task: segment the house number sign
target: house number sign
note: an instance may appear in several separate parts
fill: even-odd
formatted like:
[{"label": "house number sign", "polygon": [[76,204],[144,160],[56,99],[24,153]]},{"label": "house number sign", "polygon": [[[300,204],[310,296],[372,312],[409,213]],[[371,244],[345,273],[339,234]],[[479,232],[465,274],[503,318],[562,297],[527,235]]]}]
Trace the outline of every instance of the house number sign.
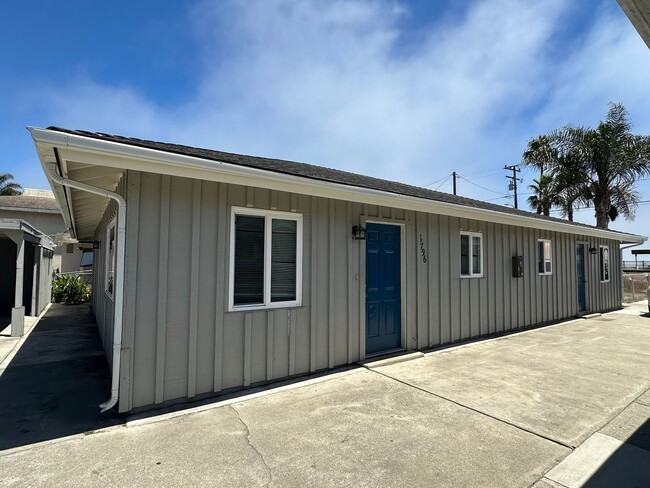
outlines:
[{"label": "house number sign", "polygon": [[426,251],[424,245],[422,234],[420,234],[419,239],[422,260],[425,264],[427,262],[427,258]]}]

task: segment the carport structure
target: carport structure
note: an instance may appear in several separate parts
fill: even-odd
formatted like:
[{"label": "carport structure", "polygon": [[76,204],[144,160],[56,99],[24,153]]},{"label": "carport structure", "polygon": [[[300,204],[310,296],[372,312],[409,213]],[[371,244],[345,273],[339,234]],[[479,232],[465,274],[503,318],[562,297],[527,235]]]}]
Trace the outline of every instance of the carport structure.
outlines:
[{"label": "carport structure", "polygon": [[51,267],[54,245],[52,239],[36,229],[22,219],[0,219],[0,317],[10,317],[11,323],[11,336],[18,337],[24,335],[24,316],[37,316],[51,300]]}]

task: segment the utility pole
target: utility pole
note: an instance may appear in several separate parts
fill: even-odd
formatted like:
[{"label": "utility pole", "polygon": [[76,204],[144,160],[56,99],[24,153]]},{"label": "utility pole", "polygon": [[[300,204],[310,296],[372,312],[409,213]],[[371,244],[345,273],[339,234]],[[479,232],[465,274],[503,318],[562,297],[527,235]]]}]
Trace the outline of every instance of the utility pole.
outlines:
[{"label": "utility pole", "polygon": [[452,172],[453,180],[453,195],[457,195],[457,174],[454,170],[454,172]]},{"label": "utility pole", "polygon": [[505,165],[504,168],[506,170],[512,171],[512,176],[505,176],[512,181],[509,183],[509,190],[514,190],[514,208],[516,209],[518,208],[517,187],[517,181],[523,181],[523,179],[517,179],[517,173],[521,171],[516,165]]}]

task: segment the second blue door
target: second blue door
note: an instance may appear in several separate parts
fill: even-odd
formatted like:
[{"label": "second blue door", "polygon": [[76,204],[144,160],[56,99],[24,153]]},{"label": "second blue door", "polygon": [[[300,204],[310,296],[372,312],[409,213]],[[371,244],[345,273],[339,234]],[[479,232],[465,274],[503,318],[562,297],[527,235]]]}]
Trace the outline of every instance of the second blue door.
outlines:
[{"label": "second blue door", "polygon": [[382,351],[401,347],[401,284],[400,227],[395,225],[375,224],[368,223],[366,227],[366,352],[370,354]]},{"label": "second blue door", "polygon": [[585,263],[584,244],[578,244],[576,249],[577,253],[576,258],[577,266],[578,294],[578,298],[579,312],[582,312],[586,310],[586,286],[585,267]]}]

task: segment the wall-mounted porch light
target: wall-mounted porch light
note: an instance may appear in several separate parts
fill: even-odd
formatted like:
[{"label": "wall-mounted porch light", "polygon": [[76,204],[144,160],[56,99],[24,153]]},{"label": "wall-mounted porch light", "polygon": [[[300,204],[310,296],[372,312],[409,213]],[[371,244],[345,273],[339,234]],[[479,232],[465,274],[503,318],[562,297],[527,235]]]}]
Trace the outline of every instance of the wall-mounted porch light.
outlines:
[{"label": "wall-mounted porch light", "polygon": [[358,226],[353,226],[352,231],[352,238],[355,240],[365,240],[366,238],[366,230],[364,227]]},{"label": "wall-mounted porch light", "polygon": [[590,247],[589,249],[589,253],[593,255],[597,254],[598,253],[598,249],[595,247]]}]

